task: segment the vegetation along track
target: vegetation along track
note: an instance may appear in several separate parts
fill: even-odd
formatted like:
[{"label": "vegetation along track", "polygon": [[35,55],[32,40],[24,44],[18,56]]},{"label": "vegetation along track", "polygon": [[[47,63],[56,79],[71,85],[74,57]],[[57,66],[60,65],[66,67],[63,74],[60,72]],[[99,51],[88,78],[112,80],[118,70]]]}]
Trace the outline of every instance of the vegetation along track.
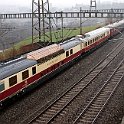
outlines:
[{"label": "vegetation along track", "polygon": [[[64,93],[57,99],[52,103],[43,111],[40,111],[40,109],[37,111],[32,114],[32,115],[22,122],[22,124],[46,124],[51,123],[51,122],[56,120],[56,116],[57,117],[62,114],[61,112],[70,105],[75,98],[85,89],[89,86],[92,82],[103,69],[109,65],[114,58],[121,52],[124,46],[124,44],[122,41],[116,48],[112,50],[109,54],[94,67],[90,70],[88,74],[87,74],[83,77],[69,89]],[[41,109],[42,110],[42,107]]]}]

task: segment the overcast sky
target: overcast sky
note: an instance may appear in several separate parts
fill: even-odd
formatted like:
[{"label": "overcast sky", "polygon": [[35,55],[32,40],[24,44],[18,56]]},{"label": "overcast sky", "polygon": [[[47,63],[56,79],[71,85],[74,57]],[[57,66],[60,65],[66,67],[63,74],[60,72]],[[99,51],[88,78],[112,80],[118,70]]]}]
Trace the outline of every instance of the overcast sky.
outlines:
[{"label": "overcast sky", "polygon": [[[85,4],[89,5],[90,4],[90,0],[49,0],[50,3],[52,3],[53,8],[54,6],[57,7],[55,6],[60,7],[58,6],[63,7],[67,7],[74,6],[76,4]],[[0,4],[9,5],[15,5],[20,6],[18,5],[23,6],[23,5],[26,6],[30,7],[31,6],[32,0],[0,0]],[[106,1],[109,2],[107,1],[112,2],[119,2],[117,3],[122,2],[124,3],[124,0],[97,0],[95,1],[100,1],[101,3]]]}]

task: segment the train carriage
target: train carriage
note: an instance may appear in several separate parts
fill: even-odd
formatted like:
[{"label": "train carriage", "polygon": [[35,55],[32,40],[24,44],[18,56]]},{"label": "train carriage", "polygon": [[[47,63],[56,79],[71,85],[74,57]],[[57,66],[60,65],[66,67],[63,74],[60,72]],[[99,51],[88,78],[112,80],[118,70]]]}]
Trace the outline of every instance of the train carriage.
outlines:
[{"label": "train carriage", "polygon": [[1,101],[7,98],[8,97],[10,97],[23,89],[24,86],[25,88],[25,84],[24,80],[30,77],[32,77],[31,68],[33,68],[33,67],[36,63],[36,61],[32,60],[28,60],[24,58],[19,59],[14,61],[9,62],[11,63],[6,63],[1,66],[3,67],[0,67],[0,83],[1,87],[0,94],[0,101]]},{"label": "train carriage", "polygon": [[105,27],[110,29],[110,33],[111,37],[115,36],[116,35],[122,31],[124,30],[124,20],[123,20],[116,22],[112,24],[110,24],[106,26]]},{"label": "train carriage", "polygon": [[[78,35],[75,37],[71,38],[71,39],[59,44],[54,44],[29,53],[28,54],[17,59],[9,62],[0,64],[0,103],[5,100],[22,91],[27,90],[34,87],[36,85],[38,85],[65,68],[69,65],[79,57],[89,51],[96,48],[108,39],[123,30],[124,30],[124,20],[117,22],[107,26],[103,27],[87,33],[84,35]],[[116,30],[118,29],[119,31]]]}]

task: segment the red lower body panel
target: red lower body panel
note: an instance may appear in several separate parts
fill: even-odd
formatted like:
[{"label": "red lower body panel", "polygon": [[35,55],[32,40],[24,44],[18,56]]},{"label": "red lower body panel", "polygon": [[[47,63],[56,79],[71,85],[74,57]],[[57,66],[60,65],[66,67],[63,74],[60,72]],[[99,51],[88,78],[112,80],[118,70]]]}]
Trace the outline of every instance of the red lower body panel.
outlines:
[{"label": "red lower body panel", "polygon": [[21,82],[5,91],[1,93],[0,94],[0,101],[2,101],[8,98],[9,97],[10,97],[21,91],[26,88],[28,88],[28,86],[35,83],[40,79],[46,75],[49,74],[57,69],[63,65],[67,63],[68,63],[82,54],[83,54],[88,51],[94,48],[98,45],[105,41],[105,40],[109,38],[109,36],[108,36],[104,38],[85,48],[86,49],[83,49],[72,55],[66,58],[60,62],[56,64],[51,67],[50,67],[43,71],[38,74],[35,75],[31,77],[25,81]]}]

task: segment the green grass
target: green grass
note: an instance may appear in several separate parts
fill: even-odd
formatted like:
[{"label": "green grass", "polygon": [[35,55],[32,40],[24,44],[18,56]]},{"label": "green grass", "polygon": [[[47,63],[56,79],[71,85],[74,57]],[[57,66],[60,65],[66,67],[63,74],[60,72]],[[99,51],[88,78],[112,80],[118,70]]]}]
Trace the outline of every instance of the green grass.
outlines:
[{"label": "green grass", "polygon": [[[76,35],[80,34],[80,28],[77,28],[73,29],[71,31],[71,28],[69,32],[69,29],[64,29],[63,32],[63,36],[66,40],[67,37],[77,36]],[[15,43],[15,48],[18,49],[23,46],[28,45],[32,43],[32,37],[30,37],[28,38],[23,40],[16,44]],[[61,41],[62,40],[61,36],[62,38],[62,32],[60,29],[57,34],[56,32],[57,35],[58,33],[58,38],[56,39],[55,35],[54,35],[56,31],[53,31],[52,34],[52,41],[55,42]],[[84,33],[87,32],[92,31],[90,30],[94,30],[99,26],[97,25],[93,25],[95,26],[91,26],[82,28],[82,29]],[[43,40],[43,35],[41,38],[42,42]],[[46,40],[50,40],[47,38],[46,36]],[[45,34],[49,35],[49,31],[48,33]]]},{"label": "green grass", "polygon": [[[32,43],[32,38],[31,36],[27,38],[14,45],[14,46],[10,48],[5,50],[3,55],[3,52],[0,53],[0,60],[6,59],[12,57],[13,57],[13,50],[15,50],[19,55],[20,53],[20,51],[22,47],[28,45]],[[70,29],[63,29],[63,36],[65,39],[70,37],[75,36],[79,34],[80,34],[80,28],[73,28],[72,30]],[[62,40],[62,31],[60,30],[56,31],[53,31],[52,34],[52,40],[53,42],[57,42]],[[99,25],[95,25],[93,26],[83,27],[82,29],[83,33],[90,32],[88,31],[94,30],[99,27]],[[55,32],[59,32],[57,33],[59,34],[57,40],[55,36],[54,37]],[[43,40],[43,35],[41,38],[42,42]],[[50,41],[49,40],[46,36],[46,40]],[[48,35],[49,35],[49,32],[45,33]],[[37,41],[38,43],[38,38]]]}]

